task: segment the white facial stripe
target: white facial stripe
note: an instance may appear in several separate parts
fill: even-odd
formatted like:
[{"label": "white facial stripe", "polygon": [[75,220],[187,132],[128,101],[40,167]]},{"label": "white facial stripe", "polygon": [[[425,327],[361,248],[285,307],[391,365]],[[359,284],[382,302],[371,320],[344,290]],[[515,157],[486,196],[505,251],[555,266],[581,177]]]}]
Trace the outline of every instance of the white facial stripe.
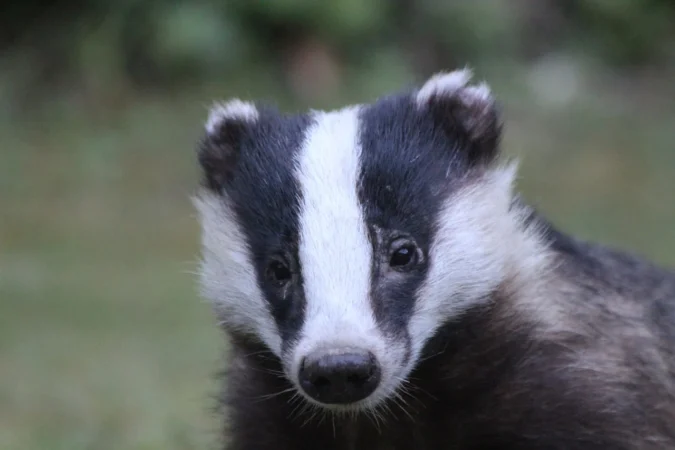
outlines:
[{"label": "white facial stripe", "polygon": [[[453,195],[440,213],[439,226],[430,253],[431,267],[425,282],[419,291],[409,329],[413,345],[413,354],[417,357],[426,342],[447,319],[455,317],[468,308],[487,300],[488,295],[499,285],[506,275],[507,265],[522,236],[517,230],[517,220],[509,211],[511,200],[511,184],[515,174],[515,166],[504,170],[494,171],[473,186],[469,186]],[[517,255],[525,257],[530,255]]]},{"label": "white facial stripe", "polygon": [[315,124],[307,130],[305,143],[299,154],[299,165],[297,174],[303,194],[303,200],[300,215],[300,231],[299,256],[302,267],[306,302],[305,320],[297,355],[323,345],[374,346],[378,333],[370,302],[370,277],[372,254],[362,210],[358,201],[357,192],[360,158],[358,106],[334,112],[316,112]]},{"label": "white facial stripe", "polygon": [[258,286],[255,270],[250,260],[250,254],[243,235],[227,204],[227,199],[205,191],[193,200],[200,216],[202,228],[202,243],[201,286],[204,297],[211,300],[220,320],[227,321],[228,327],[260,337],[267,346],[279,356],[281,352],[281,342],[275,322],[268,309],[267,304]]}]

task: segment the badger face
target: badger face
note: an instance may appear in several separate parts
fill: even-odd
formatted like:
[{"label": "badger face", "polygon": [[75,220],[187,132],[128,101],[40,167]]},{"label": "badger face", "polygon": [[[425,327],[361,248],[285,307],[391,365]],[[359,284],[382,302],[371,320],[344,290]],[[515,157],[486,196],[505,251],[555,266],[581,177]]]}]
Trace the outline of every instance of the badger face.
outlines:
[{"label": "badger face", "polygon": [[493,167],[501,131],[495,106],[487,86],[467,86],[470,75],[467,70],[436,75],[419,89],[382,98],[371,104],[348,107],[337,111],[284,115],[268,108],[236,100],[213,107],[199,151],[204,184],[196,200],[202,226],[203,251],[201,281],[204,295],[211,300],[225,329],[261,342],[280,359],[287,378],[309,402],[331,409],[367,410],[394,396],[420,359],[425,344],[443,324],[460,316],[464,310],[486,301],[505,276],[511,249],[519,244],[505,241],[515,225],[510,216],[512,171]]}]

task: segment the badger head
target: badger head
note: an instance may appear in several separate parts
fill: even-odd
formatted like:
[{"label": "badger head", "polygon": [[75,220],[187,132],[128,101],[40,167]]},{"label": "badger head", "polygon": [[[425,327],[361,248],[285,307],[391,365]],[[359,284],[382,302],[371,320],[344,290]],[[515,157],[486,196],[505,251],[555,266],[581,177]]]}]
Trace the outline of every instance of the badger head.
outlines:
[{"label": "badger head", "polygon": [[501,127],[495,103],[487,85],[469,86],[470,72],[465,70],[435,75],[418,89],[381,98],[371,104],[351,106],[335,111],[311,111],[300,114],[282,114],[266,106],[235,100],[213,106],[198,153],[204,181],[196,200],[202,226],[203,254],[200,280],[204,295],[211,300],[226,331],[258,341],[279,358],[286,378],[309,402],[334,410],[369,410],[395,395],[422,357],[425,345],[444,324],[461,316],[466,310],[490,301],[491,293],[506,280],[518,247],[527,244],[513,239],[518,222],[512,210],[511,184],[515,170],[496,165]]}]

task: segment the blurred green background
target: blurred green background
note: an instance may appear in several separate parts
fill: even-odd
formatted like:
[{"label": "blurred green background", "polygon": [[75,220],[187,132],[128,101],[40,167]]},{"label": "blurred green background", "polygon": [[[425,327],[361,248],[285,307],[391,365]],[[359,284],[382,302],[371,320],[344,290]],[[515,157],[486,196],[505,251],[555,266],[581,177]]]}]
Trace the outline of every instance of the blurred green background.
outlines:
[{"label": "blurred green background", "polygon": [[10,450],[150,449],[165,450],[213,448],[219,425],[211,410],[223,345],[207,304],[198,298],[194,274],[199,231],[189,199],[197,180],[194,146],[212,100],[234,97],[271,100],[284,109],[324,108],[371,100],[379,95],[423,80],[435,71],[471,65],[478,79],[487,79],[502,102],[506,121],[505,149],[522,160],[521,186],[527,198],[562,227],[581,236],[633,250],[670,266],[675,263],[675,3],[664,0],[487,0],[461,1],[423,0],[197,0],[189,2],[158,0],[96,0],[50,1],[29,0],[2,5],[0,29],[0,448]]}]

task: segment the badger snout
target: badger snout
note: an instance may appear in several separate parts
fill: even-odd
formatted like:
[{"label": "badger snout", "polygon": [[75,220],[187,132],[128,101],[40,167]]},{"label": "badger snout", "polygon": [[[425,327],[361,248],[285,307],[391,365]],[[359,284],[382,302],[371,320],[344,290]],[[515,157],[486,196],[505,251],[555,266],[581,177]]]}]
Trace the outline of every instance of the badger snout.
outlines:
[{"label": "badger snout", "polygon": [[301,387],[307,395],[316,401],[325,404],[350,404],[364,399],[371,395],[377,388],[381,379],[381,367],[374,354],[368,351],[355,349],[345,349],[337,351],[316,350],[304,357],[299,368],[298,378]]}]

